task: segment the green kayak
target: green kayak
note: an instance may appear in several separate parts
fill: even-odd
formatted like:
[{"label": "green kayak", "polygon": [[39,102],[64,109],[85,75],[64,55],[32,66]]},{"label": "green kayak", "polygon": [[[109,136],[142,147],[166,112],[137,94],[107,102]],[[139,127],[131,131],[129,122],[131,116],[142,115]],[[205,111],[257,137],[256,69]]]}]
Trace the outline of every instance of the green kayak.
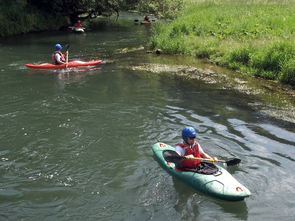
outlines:
[{"label": "green kayak", "polygon": [[196,172],[194,171],[185,171],[178,169],[180,167],[176,167],[177,162],[172,162],[168,159],[170,153],[174,153],[175,148],[172,147],[164,143],[159,142],[152,146],[152,150],[155,158],[164,169],[168,171],[172,175],[183,181],[191,186],[198,191],[202,192],[209,195],[225,200],[229,200],[234,201],[242,200],[246,197],[249,197],[251,194],[247,188],[241,184],[226,170],[224,168],[212,163],[206,163],[212,165],[209,167],[213,167],[216,169],[208,168],[211,170],[211,174],[207,174],[201,171]]}]

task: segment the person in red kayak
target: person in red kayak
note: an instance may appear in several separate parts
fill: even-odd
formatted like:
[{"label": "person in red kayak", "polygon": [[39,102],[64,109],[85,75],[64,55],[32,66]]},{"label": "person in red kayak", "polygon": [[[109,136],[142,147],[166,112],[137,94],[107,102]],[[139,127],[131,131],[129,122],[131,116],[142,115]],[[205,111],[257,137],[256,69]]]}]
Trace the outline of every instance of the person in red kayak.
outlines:
[{"label": "person in red kayak", "polygon": [[147,14],[144,18],[144,21],[149,22],[150,22],[150,19],[148,15]]},{"label": "person in red kayak", "polygon": [[203,158],[212,159],[214,163],[214,161],[218,161],[219,160],[215,157],[213,158],[204,152],[200,144],[195,140],[196,136],[196,132],[195,128],[191,127],[184,127],[182,131],[182,135],[183,143],[178,143],[175,149],[175,150],[180,156],[184,156],[188,158],[184,160],[181,163],[183,168],[195,169],[201,162],[200,160],[194,159],[195,158]]},{"label": "person in red kayak", "polygon": [[52,59],[53,63],[57,65],[60,64],[66,64],[66,60],[65,56],[61,51],[62,47],[61,44],[56,44],[55,46],[55,50],[53,54],[52,55]]},{"label": "person in red kayak", "polygon": [[74,28],[80,28],[84,29],[84,27],[82,25],[80,20],[76,20],[78,21],[74,24]]}]

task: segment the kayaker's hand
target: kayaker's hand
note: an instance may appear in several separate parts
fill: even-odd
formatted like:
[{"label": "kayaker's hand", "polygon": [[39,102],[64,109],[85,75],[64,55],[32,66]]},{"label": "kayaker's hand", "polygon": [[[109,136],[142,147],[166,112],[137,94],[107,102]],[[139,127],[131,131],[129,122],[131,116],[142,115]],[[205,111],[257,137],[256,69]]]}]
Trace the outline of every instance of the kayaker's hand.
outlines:
[{"label": "kayaker's hand", "polygon": [[194,159],[194,157],[191,153],[191,155],[187,155],[186,158],[189,159]]}]

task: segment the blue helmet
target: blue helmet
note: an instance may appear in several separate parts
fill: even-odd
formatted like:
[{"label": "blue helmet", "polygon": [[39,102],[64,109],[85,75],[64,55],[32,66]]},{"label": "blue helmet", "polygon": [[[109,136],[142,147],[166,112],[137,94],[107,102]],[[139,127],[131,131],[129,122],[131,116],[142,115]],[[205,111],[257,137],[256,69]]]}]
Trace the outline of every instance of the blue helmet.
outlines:
[{"label": "blue helmet", "polygon": [[187,140],[187,138],[195,138],[196,136],[196,130],[192,127],[186,127],[184,128],[183,128],[182,132],[182,136],[183,140]]},{"label": "blue helmet", "polygon": [[56,44],[55,47],[56,50],[61,50],[62,48],[61,44]]}]

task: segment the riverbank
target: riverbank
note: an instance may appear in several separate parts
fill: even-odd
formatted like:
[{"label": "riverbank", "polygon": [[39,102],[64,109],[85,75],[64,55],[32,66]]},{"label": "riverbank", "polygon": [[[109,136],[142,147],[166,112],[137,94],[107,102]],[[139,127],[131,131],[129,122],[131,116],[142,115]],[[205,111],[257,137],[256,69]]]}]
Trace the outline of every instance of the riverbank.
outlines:
[{"label": "riverbank", "polygon": [[161,24],[155,25],[153,29],[154,34],[150,41],[150,48],[160,48],[164,53],[171,54],[184,54],[208,59],[213,63],[257,77],[266,79],[277,80],[285,84],[295,87],[295,46],[294,42],[295,22],[295,5],[293,1],[286,1],[282,2],[277,0],[269,1],[268,2],[257,0],[245,3],[232,0],[226,1],[188,1],[180,16],[170,23]]},{"label": "riverbank", "polygon": [[[292,89],[292,86],[286,85],[274,80],[267,80],[260,78],[254,78],[247,74],[230,70],[226,68],[211,63],[204,59],[197,59],[191,56],[181,55],[156,55],[146,50],[148,49],[141,46],[136,48],[123,48],[115,53],[118,54],[126,54],[126,58],[130,56],[134,53],[138,53],[138,57],[146,56],[145,62],[138,62],[134,65],[131,65],[128,61],[128,65],[123,67],[122,68],[138,72],[141,77],[143,73],[149,77],[152,75],[162,76],[166,79],[176,79],[179,81],[184,82],[189,87],[198,89],[200,81],[213,86],[213,88],[220,90],[221,93],[225,93],[225,91],[236,91],[238,97],[239,96],[244,95],[248,97],[252,97],[254,101],[247,104],[251,106],[255,112],[260,113],[262,118],[272,118],[282,122],[289,122],[294,128],[295,120],[295,90]],[[111,63],[117,61],[107,61]]]}]

